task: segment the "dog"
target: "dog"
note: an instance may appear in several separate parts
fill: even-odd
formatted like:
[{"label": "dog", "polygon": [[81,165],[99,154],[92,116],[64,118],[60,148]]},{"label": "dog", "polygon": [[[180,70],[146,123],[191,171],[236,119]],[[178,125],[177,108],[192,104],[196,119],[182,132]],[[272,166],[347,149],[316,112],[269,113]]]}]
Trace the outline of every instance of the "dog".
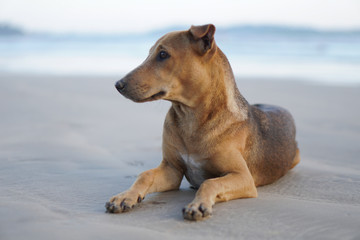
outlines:
[{"label": "dog", "polygon": [[135,102],[144,102],[162,99],[172,102],[164,123],[162,148],[163,158],[161,164],[156,168],[141,173],[130,189],[111,198],[105,205],[108,213],[121,213],[129,210],[142,201],[148,193],[178,190],[184,175],[193,187],[198,188],[194,200],[183,208],[183,217],[188,220],[202,220],[212,215],[212,208],[215,203],[242,198],[254,198],[258,196],[257,187],[273,183],[301,161],[295,137],[296,132],[294,120],[289,112],[281,107],[260,104],[250,105],[240,93],[237,87],[231,67],[226,57],[216,44],[214,38],[216,27],[211,24],[199,26],[192,26],[189,30],[171,32],[160,38],[150,50],[147,58],[143,63],[115,84],[116,89],[125,97]]}]

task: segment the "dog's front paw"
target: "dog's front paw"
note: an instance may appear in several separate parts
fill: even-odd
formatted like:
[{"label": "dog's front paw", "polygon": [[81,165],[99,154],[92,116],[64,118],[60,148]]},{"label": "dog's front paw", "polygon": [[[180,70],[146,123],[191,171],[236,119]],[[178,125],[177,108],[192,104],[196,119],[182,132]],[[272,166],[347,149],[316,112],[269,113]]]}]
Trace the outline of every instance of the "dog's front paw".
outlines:
[{"label": "dog's front paw", "polygon": [[112,197],[109,202],[106,203],[105,207],[107,212],[110,213],[120,213],[125,212],[133,208],[137,204],[141,202],[144,198],[138,194],[127,191]]},{"label": "dog's front paw", "polygon": [[212,215],[212,208],[211,204],[207,204],[203,202],[196,203],[193,202],[191,203],[182,209],[184,219],[197,221],[198,220],[202,220]]}]

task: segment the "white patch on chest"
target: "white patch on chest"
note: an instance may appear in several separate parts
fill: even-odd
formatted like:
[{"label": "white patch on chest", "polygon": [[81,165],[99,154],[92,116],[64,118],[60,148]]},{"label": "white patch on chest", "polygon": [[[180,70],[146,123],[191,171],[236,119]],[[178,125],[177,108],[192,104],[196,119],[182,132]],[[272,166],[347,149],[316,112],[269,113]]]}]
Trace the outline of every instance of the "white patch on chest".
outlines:
[{"label": "white patch on chest", "polygon": [[193,186],[198,188],[202,183],[205,180],[204,176],[204,172],[202,168],[202,163],[200,158],[196,155],[180,154],[183,161],[186,166],[186,169],[185,176],[187,179]]}]

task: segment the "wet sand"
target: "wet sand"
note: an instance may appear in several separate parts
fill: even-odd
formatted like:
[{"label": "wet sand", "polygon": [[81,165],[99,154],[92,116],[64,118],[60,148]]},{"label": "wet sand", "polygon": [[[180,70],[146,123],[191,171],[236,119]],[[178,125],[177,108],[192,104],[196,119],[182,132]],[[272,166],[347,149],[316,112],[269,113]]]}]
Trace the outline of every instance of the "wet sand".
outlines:
[{"label": "wet sand", "polygon": [[244,199],[218,204],[214,207],[212,218],[199,222],[190,222],[182,220],[181,209],[194,198],[195,191],[189,188],[189,184],[184,179],[180,190],[149,195],[141,205],[130,212],[122,214],[106,214],[104,204],[111,196],[128,188],[140,172],[158,165],[161,159],[161,138],[163,121],[170,104],[164,101],[136,104],[122,97],[113,86],[117,76],[81,77],[7,74],[1,73],[0,81],[0,239],[183,239],[360,239],[360,107],[360,87],[349,87],[318,85],[310,82],[280,81],[265,79],[238,79],[238,88],[250,103],[268,103],[280,105],[291,111],[297,124],[297,135],[302,159],[300,164],[276,183],[259,188],[259,197],[255,199]]}]

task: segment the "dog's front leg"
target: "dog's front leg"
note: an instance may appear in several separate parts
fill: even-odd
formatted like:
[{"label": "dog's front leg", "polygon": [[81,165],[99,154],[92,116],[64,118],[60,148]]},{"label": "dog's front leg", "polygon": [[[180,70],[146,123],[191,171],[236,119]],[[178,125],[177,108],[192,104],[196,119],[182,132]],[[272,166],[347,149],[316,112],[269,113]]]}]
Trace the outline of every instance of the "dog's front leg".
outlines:
[{"label": "dog's front leg", "polygon": [[183,179],[183,174],[165,161],[163,161],[159,167],[146,171],[140,174],[137,179],[131,187],[126,191],[112,197],[109,202],[106,203],[107,212],[112,213],[117,213],[124,212],[132,208],[139,203],[144,199],[146,194],[156,192],[160,192],[178,189],[181,183],[182,177]]},{"label": "dog's front leg", "polygon": [[212,211],[212,207],[215,203],[219,202],[228,201],[233,199],[244,198],[250,198],[257,197],[257,190],[252,176],[246,165],[245,161],[241,158],[240,169],[235,169],[238,171],[229,172],[224,176],[216,178],[209,179],[203,182],[200,187],[196,194],[195,199],[183,209],[183,218],[190,220],[200,220],[205,218],[211,215]]}]

